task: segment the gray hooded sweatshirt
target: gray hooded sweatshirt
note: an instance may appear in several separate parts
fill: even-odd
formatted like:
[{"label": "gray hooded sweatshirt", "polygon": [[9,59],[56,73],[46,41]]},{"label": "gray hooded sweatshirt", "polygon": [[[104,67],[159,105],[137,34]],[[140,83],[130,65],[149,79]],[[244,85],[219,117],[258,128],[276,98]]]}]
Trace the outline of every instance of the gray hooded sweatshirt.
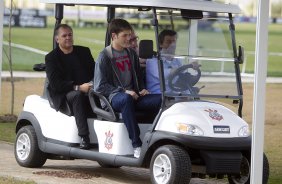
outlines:
[{"label": "gray hooded sweatshirt", "polygon": [[[98,58],[95,64],[94,81],[94,91],[103,95],[111,102],[111,100],[113,96],[120,92],[125,92],[125,89],[118,75],[118,69],[114,60],[112,52],[112,47],[108,46],[100,53]],[[142,73],[140,68],[139,59],[135,51],[134,50],[129,48],[130,49],[126,49],[127,52],[131,62],[132,67],[131,68],[132,75],[133,89],[139,95],[139,91],[143,90],[145,88]]]}]

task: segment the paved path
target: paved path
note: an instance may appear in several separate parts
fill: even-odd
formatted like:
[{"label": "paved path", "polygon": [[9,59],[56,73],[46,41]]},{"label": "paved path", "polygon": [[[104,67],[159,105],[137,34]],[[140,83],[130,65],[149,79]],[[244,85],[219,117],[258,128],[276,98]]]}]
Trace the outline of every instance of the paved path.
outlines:
[{"label": "paved path", "polygon": [[[4,176],[13,177],[20,180],[32,180],[39,184],[107,184],[150,184],[150,174],[148,169],[135,168],[131,167],[122,167],[118,169],[109,169],[101,168],[96,161],[80,160],[82,159],[74,160],[48,160],[42,168],[25,168],[18,165],[14,157],[13,149],[13,145],[2,142],[0,142],[0,176]],[[222,180],[193,179],[192,178],[191,184],[227,184]],[[62,175],[60,177],[55,177],[50,174]],[[45,174],[49,173],[50,175]]]},{"label": "paved path", "polygon": [[[13,74],[14,77],[32,78],[44,78],[46,77],[46,73],[44,72],[34,72],[18,71],[14,71]],[[2,71],[1,73],[1,77],[4,78],[10,77],[10,72],[6,71]]]}]

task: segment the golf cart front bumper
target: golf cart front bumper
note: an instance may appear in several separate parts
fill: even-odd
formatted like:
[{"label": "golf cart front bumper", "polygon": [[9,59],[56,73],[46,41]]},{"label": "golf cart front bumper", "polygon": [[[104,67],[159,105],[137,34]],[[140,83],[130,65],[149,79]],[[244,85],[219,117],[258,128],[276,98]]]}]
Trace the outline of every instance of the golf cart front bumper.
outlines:
[{"label": "golf cart front bumper", "polygon": [[151,145],[156,143],[157,142],[166,140],[167,141],[172,141],[182,145],[185,147],[192,149],[203,150],[217,150],[234,151],[239,150],[237,151],[250,150],[251,148],[251,136],[246,137],[242,137],[220,138],[211,137],[195,136],[189,136],[189,135],[173,133],[161,131],[157,131],[153,133],[151,141]]}]

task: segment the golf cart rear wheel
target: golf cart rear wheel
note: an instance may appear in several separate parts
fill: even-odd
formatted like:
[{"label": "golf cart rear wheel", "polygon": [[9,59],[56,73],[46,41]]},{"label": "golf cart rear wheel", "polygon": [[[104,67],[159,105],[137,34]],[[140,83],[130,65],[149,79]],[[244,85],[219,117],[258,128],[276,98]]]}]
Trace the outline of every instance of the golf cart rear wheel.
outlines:
[{"label": "golf cart rear wheel", "polygon": [[190,183],[191,175],[191,163],[190,158],[188,154],[183,148],[173,145],[166,145],[159,148],[155,151],[151,160],[150,166],[151,178],[151,182],[154,184],[173,184],[175,183],[188,184]]},{"label": "golf cart rear wheel", "polygon": [[[228,175],[228,180],[230,184],[249,184],[250,182],[250,177],[251,165],[251,161],[250,163],[251,158],[250,154],[247,156],[243,156],[241,164],[240,173],[241,174],[233,175]],[[269,163],[267,158],[265,154],[263,154],[263,179],[262,184],[266,184],[268,183],[269,171]]]},{"label": "golf cart rear wheel", "polygon": [[47,159],[47,158],[46,154],[41,151],[38,146],[38,143],[36,135],[34,128],[30,125],[22,127],[17,133],[16,140],[14,147],[14,152],[16,160],[18,164],[24,167],[28,167],[33,168],[40,167],[44,165]]}]

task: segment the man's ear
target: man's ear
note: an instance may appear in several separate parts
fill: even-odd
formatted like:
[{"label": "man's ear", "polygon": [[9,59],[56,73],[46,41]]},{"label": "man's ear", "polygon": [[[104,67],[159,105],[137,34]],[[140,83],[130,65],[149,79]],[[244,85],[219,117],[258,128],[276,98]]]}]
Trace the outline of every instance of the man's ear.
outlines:
[{"label": "man's ear", "polygon": [[111,38],[113,40],[115,40],[113,39],[117,37],[117,34],[116,33],[112,33]]},{"label": "man's ear", "polygon": [[54,36],[56,37],[54,38],[57,44],[58,42],[58,36]]}]

